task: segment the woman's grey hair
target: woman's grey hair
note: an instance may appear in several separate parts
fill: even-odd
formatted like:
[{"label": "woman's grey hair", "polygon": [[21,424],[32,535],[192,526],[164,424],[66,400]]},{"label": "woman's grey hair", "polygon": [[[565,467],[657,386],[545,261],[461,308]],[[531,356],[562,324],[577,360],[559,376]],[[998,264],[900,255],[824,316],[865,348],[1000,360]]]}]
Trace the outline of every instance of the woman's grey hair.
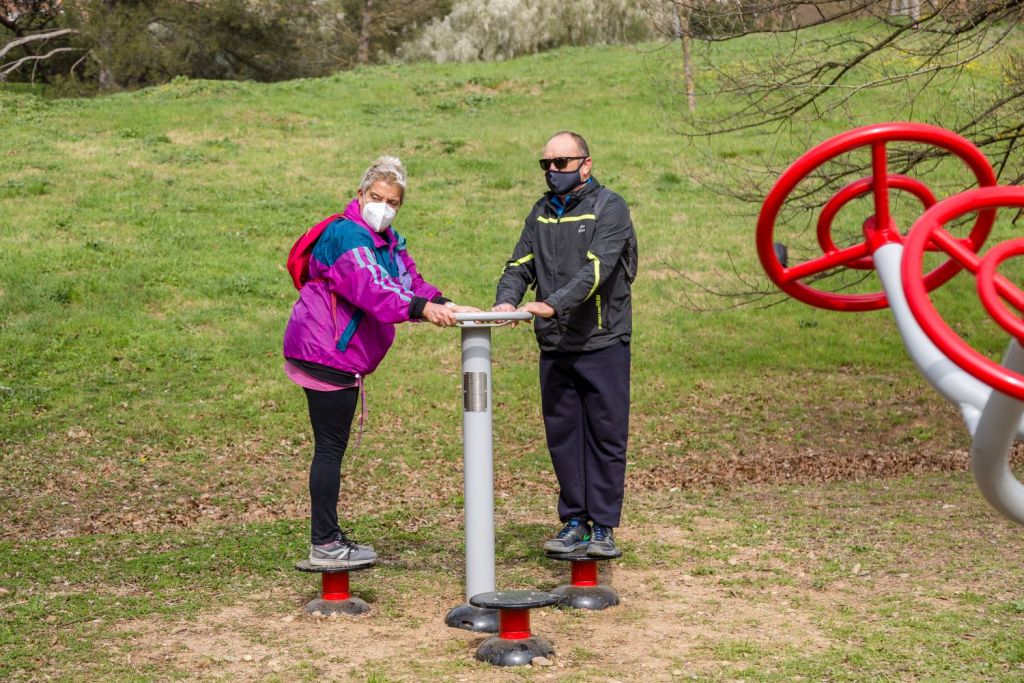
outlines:
[{"label": "woman's grey hair", "polygon": [[363,192],[367,191],[374,183],[380,181],[399,186],[402,190],[403,200],[407,184],[407,177],[406,170],[399,158],[393,156],[383,155],[376,159],[364,173],[359,188]]}]

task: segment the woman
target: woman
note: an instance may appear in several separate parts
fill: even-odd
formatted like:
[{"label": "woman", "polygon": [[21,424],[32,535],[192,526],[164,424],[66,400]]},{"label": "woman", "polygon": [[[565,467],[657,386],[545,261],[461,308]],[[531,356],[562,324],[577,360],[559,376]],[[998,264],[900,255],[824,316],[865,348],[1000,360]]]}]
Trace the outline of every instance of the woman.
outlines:
[{"label": "woman", "polygon": [[371,546],[356,544],[339,528],[337,516],[341,461],[347,446],[363,378],[374,371],[394,341],[394,324],[423,318],[440,327],[455,325],[455,312],[479,310],[455,305],[419,275],[402,236],[390,226],[403,203],[406,186],[406,171],[397,157],[381,156],[365,171],[356,195],[339,218],[328,224],[313,246],[308,265],[308,276],[295,304],[284,335],[285,370],[291,380],[305,389],[314,437],[314,455],[310,469],[311,531],[310,565],[318,566],[347,566],[371,563],[377,558]]}]

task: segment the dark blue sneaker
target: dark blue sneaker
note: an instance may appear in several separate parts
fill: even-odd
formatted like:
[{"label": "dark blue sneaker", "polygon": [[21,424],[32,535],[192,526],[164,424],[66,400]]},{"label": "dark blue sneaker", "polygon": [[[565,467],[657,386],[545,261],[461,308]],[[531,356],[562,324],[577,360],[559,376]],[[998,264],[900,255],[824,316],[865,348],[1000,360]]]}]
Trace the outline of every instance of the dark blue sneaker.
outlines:
[{"label": "dark blue sneaker", "polygon": [[585,519],[573,518],[568,520],[555,537],[544,543],[543,550],[556,553],[569,553],[577,550],[585,549],[590,541],[591,535],[589,523]]},{"label": "dark blue sneaker", "polygon": [[618,557],[621,553],[615,545],[612,528],[595,524],[593,528],[593,533],[587,549],[587,555],[595,557]]}]

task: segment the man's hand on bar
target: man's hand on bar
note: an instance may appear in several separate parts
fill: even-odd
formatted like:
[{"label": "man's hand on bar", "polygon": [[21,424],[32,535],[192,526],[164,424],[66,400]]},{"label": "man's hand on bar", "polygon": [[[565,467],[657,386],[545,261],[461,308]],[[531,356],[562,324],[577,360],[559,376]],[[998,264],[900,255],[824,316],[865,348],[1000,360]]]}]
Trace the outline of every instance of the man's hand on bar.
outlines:
[{"label": "man's hand on bar", "polygon": [[544,302],[538,301],[534,301],[523,306],[518,310],[528,312],[537,317],[544,318],[549,318],[555,315],[555,311],[551,306]]},{"label": "man's hand on bar", "polygon": [[[494,312],[512,312],[516,311],[516,307],[514,305],[507,303],[502,303],[495,306],[490,309]],[[512,321],[512,327],[518,326],[518,321]],[[510,321],[496,321],[502,324],[506,323]]]}]

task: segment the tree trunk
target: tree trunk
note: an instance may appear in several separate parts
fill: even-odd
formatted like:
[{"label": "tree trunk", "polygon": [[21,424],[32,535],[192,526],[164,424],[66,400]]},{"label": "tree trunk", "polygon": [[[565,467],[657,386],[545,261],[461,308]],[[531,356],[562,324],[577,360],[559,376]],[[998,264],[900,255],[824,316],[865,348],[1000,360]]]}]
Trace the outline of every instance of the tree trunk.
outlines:
[{"label": "tree trunk", "polygon": [[362,12],[357,54],[357,63],[365,65],[369,63],[370,51],[370,32],[371,26],[374,16],[373,4],[375,0],[364,0]]},{"label": "tree trunk", "polygon": [[892,16],[905,16],[910,18],[917,22],[920,18],[920,0],[890,0],[889,7],[889,14]]},{"label": "tree trunk", "polygon": [[675,4],[674,22],[676,35],[680,38],[683,56],[683,69],[688,108],[690,112],[694,112],[696,108],[694,73],[692,61],[690,21],[689,8],[681,6],[681,4]]}]

